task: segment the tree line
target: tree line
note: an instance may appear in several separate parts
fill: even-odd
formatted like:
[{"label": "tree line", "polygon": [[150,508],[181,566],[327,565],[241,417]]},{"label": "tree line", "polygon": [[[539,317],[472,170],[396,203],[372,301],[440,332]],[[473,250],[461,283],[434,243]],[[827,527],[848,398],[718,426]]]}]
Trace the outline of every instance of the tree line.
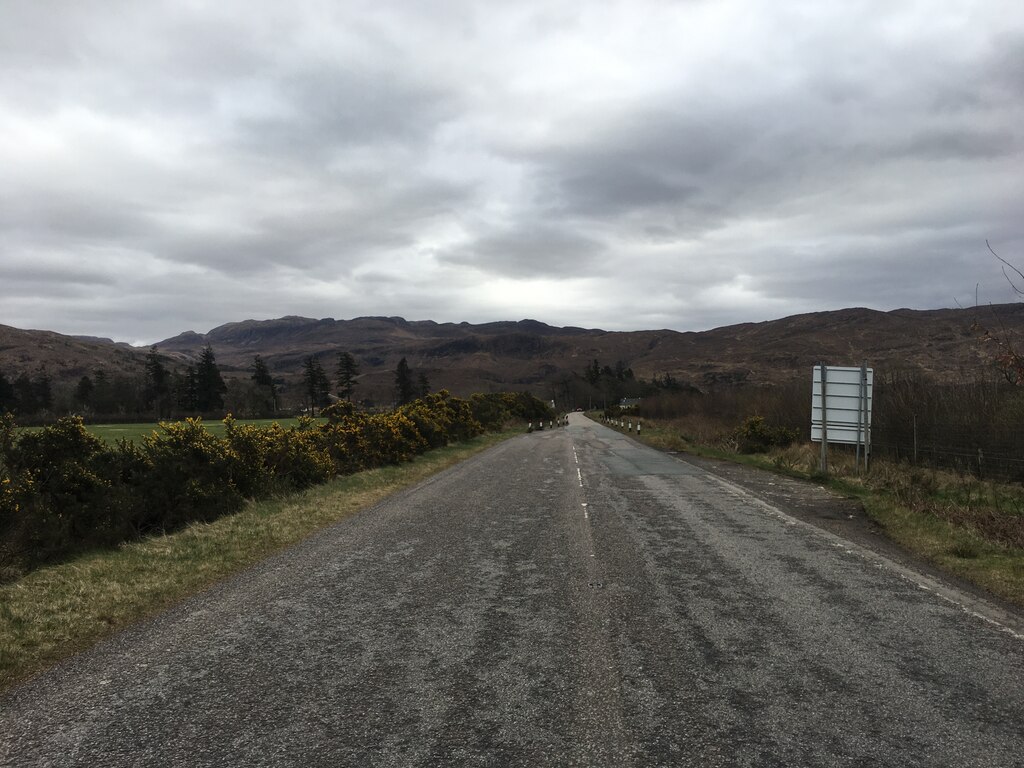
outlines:
[{"label": "tree line", "polygon": [[[316,410],[325,408],[335,400],[353,401],[361,368],[358,362],[348,351],[338,353],[335,369],[335,389],[332,394],[332,383],[318,357],[314,355],[307,356],[303,362],[302,384],[303,388],[304,406],[311,415],[315,415]],[[393,375],[393,397],[395,406],[402,406],[431,393],[430,381],[424,371],[415,372],[404,356],[397,365]]]},{"label": "tree line", "polygon": [[677,392],[698,391],[693,385],[675,378],[670,373],[655,374],[648,380],[638,377],[626,361],[618,360],[613,364],[603,364],[597,359],[593,359],[583,370],[564,373],[549,381],[549,392],[551,399],[559,403],[561,407],[571,410],[580,407],[589,409],[617,407],[622,399],[648,397],[664,392]]},{"label": "tree line", "polygon": [[[77,382],[62,389],[55,386],[46,370],[41,368],[33,375],[23,372],[11,381],[0,370],[0,413],[8,412],[21,417],[29,417],[75,413],[115,416],[146,416],[158,419],[187,414],[222,413],[229,390],[210,347],[204,348],[195,364],[189,364],[182,369],[169,369],[154,346],[145,357],[142,374],[112,373],[100,368],[81,376]],[[236,399],[244,393],[235,391]]]},{"label": "tree line", "polygon": [[[270,417],[284,410],[300,407],[311,415],[339,400],[354,401],[357,395],[362,365],[349,351],[335,352],[333,367],[328,374],[322,356],[311,355],[304,358],[300,389],[289,388],[286,380],[275,376],[260,355],[255,356],[248,368],[248,376],[224,377],[210,345],[204,348],[194,363],[174,368],[155,346],[148,350],[140,373],[109,372],[100,368],[81,376],[76,383],[57,385],[43,367],[33,373],[23,372],[10,378],[0,371],[0,413],[11,413],[23,421],[27,418],[44,421],[62,414],[77,413],[89,417],[132,418],[162,420],[197,415],[222,415],[227,412],[254,417]],[[413,370],[403,356],[394,372],[393,401],[396,406],[404,405],[432,391],[425,372]]]}]

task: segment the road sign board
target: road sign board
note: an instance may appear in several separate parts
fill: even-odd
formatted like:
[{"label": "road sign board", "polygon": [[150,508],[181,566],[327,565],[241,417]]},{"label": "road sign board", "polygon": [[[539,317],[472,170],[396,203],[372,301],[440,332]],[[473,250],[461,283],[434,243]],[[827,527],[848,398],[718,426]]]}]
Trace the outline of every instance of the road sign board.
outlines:
[{"label": "road sign board", "polygon": [[[870,431],[872,406],[873,368],[826,366],[825,389],[827,405],[827,439],[828,443],[859,444],[870,445]],[[822,388],[821,365],[814,366],[813,377],[811,426],[811,440],[819,443],[822,438]]]}]

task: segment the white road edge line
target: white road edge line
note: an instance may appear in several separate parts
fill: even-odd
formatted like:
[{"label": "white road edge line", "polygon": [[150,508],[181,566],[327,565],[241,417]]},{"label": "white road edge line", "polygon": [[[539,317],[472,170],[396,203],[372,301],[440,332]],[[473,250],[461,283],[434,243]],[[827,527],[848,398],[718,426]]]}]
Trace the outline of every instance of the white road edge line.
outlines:
[{"label": "white road edge line", "polygon": [[580,468],[577,468],[578,477],[579,481],[580,488],[584,487]]},{"label": "white road edge line", "polygon": [[982,620],[1020,641],[1024,641],[1024,634],[1007,624],[1019,625],[1019,620],[997,606],[963,592],[917,572],[887,557],[818,527],[794,517],[759,498],[746,489],[704,470],[706,475],[723,487],[747,499],[788,525],[801,527],[829,541],[834,545],[877,565],[883,564],[902,578],[956,606],[969,615]]}]

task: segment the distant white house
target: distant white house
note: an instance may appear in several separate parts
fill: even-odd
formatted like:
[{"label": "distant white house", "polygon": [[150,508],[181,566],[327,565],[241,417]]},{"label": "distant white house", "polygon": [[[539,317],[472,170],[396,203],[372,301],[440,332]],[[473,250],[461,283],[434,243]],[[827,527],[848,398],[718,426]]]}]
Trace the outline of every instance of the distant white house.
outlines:
[{"label": "distant white house", "polygon": [[620,409],[629,409],[634,408],[641,402],[641,398],[621,398],[619,405]]}]

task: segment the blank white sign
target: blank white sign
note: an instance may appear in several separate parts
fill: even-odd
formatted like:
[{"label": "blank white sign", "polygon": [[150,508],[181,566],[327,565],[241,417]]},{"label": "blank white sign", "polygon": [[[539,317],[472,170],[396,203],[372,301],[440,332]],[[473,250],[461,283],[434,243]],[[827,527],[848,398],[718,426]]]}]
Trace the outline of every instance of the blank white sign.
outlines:
[{"label": "blank white sign", "polygon": [[[873,368],[867,368],[867,414],[861,414],[861,367],[827,366],[826,392],[828,409],[827,434],[829,443],[856,444],[861,441],[867,444],[871,422],[873,379]],[[822,407],[820,366],[815,366],[813,370],[811,429],[811,439],[815,442],[821,442],[822,424]],[[862,425],[862,438],[858,441],[858,421],[866,416],[866,425]]]}]

